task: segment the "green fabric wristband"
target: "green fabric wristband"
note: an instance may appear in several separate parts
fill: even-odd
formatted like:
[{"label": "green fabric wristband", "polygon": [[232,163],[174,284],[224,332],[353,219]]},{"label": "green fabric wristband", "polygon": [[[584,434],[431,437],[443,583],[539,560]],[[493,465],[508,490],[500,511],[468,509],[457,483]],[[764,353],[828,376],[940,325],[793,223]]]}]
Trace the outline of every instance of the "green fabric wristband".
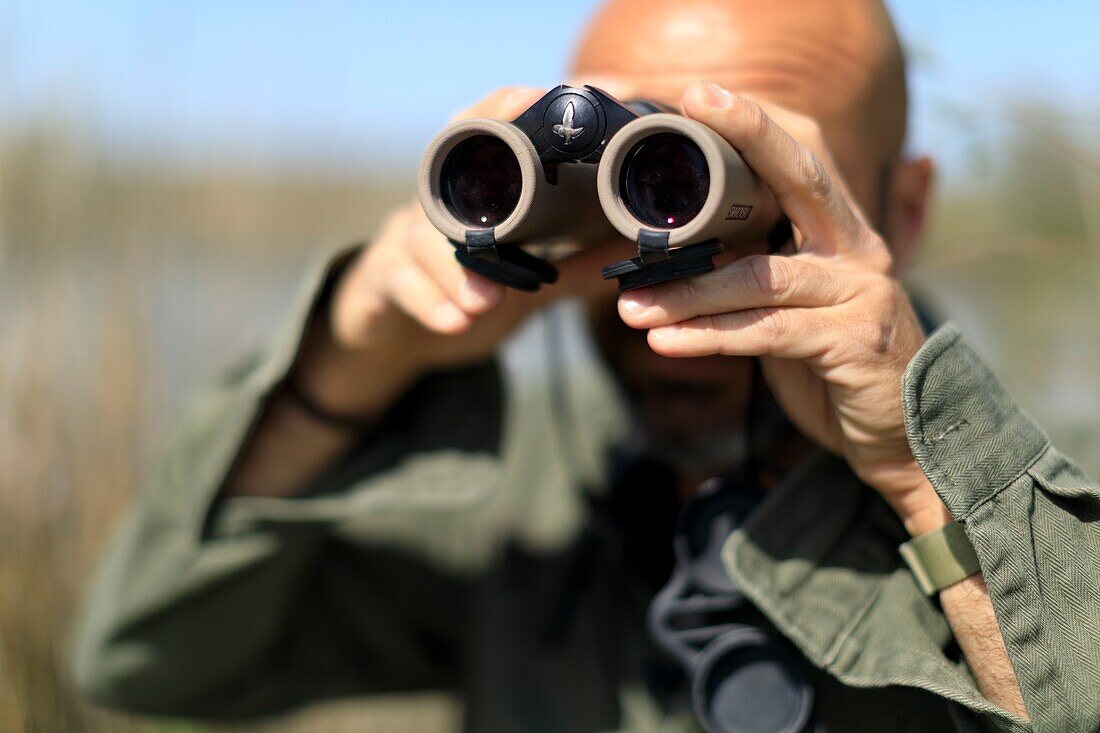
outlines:
[{"label": "green fabric wristband", "polygon": [[979,561],[962,525],[952,522],[939,529],[912,539],[899,547],[899,552],[925,594],[932,597],[944,589],[980,571]]}]

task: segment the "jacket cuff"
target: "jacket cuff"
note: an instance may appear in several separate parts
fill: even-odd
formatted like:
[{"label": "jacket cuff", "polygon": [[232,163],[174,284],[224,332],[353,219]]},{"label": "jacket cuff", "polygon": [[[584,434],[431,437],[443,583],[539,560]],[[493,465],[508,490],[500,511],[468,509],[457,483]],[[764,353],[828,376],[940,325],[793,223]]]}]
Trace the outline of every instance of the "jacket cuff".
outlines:
[{"label": "jacket cuff", "polygon": [[312,267],[296,297],[290,314],[273,338],[236,369],[203,393],[193,404],[170,441],[154,485],[167,487],[152,497],[152,506],[198,530],[195,539],[209,534],[219,503],[219,492],[261,416],[267,399],[286,376],[296,359],[306,328],[317,308],[327,297],[332,285],[360,248],[352,247],[328,256]]},{"label": "jacket cuff", "polygon": [[937,330],[910,362],[903,377],[903,405],[909,444],[918,463],[955,519],[964,523],[973,510],[994,496],[1027,470],[1050,444],[1047,436],[1014,402],[999,380],[963,340],[958,325],[948,322]]}]

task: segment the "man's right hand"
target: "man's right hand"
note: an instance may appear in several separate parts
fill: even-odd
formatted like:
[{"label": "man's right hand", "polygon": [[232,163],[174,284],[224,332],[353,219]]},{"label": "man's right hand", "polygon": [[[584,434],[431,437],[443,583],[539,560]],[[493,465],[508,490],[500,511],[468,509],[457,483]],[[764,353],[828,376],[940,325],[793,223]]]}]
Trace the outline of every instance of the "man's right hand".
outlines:
[{"label": "man's right hand", "polygon": [[[328,312],[313,325],[295,373],[299,388],[325,409],[336,414],[365,417],[383,412],[417,377],[427,371],[471,362],[491,356],[499,342],[530,313],[555,298],[603,289],[613,292],[599,277],[600,267],[617,258],[604,247],[583,251],[556,264],[561,272],[559,283],[533,294],[517,292],[463,268],[455,259],[453,247],[429,222],[417,202],[391,213],[375,239],[346,270],[336,285]],[[535,102],[545,91],[531,88],[510,88],[496,92],[455,118],[484,117],[511,120]]]}]

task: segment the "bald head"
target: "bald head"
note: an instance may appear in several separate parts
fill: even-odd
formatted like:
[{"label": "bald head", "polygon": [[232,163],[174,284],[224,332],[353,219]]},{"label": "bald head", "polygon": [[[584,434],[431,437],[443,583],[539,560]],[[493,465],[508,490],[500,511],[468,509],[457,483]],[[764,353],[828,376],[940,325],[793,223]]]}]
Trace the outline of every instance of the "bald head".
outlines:
[{"label": "bald head", "polygon": [[759,97],[815,118],[821,125],[835,155],[842,164],[860,159],[880,166],[897,156],[904,138],[907,104],[903,55],[893,26],[881,0],[607,0],[585,31],[575,52],[574,71],[578,77],[624,77],[645,95],[676,105],[686,84],[701,79],[717,82],[738,93]]}]

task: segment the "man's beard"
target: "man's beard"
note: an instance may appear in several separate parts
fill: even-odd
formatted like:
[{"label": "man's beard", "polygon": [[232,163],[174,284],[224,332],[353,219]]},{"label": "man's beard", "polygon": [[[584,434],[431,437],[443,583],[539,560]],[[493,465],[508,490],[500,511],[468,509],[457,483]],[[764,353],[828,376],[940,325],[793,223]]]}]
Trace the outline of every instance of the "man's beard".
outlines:
[{"label": "man's beard", "polygon": [[645,428],[640,419],[636,424],[640,425],[630,443],[636,446],[641,454],[667,465],[677,473],[683,475],[697,475],[701,474],[720,475],[733,469],[745,462],[749,452],[749,442],[743,426],[729,426],[703,434],[681,435],[659,434]]},{"label": "man's beard", "polygon": [[676,430],[668,428],[657,428],[647,421],[635,403],[631,403],[633,431],[627,443],[640,454],[667,465],[680,475],[721,475],[740,467],[752,456],[769,452],[782,442],[791,429],[783,413],[769,400],[763,400],[764,404],[745,414],[733,415],[729,421],[701,431]]},{"label": "man's beard", "polygon": [[772,404],[756,373],[745,371],[743,358],[739,369],[733,361],[727,373],[715,369],[713,362],[696,378],[668,375],[666,370],[646,370],[643,362],[653,358],[644,333],[626,327],[611,304],[588,311],[596,348],[615,377],[629,411],[631,430],[623,447],[632,453],[661,462],[682,476],[720,475],[740,467],[753,453],[774,445],[785,421]]}]

